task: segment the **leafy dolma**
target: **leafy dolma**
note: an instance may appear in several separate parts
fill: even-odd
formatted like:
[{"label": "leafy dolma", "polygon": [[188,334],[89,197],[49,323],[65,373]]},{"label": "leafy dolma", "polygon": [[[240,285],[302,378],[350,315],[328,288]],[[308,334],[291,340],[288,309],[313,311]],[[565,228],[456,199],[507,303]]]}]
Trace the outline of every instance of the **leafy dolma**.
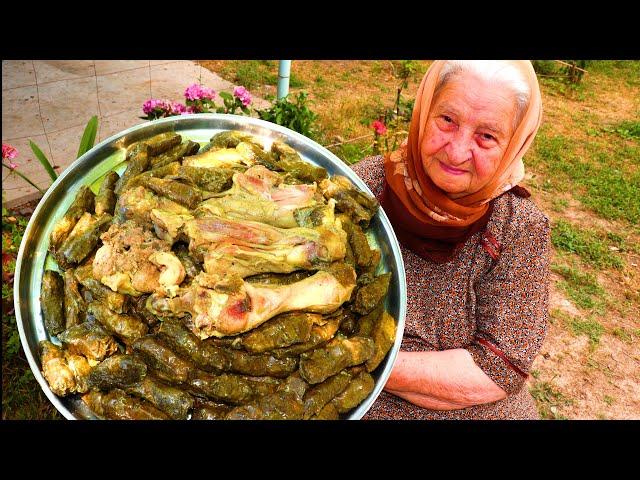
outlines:
[{"label": "leafy dolma", "polygon": [[193,155],[197,153],[199,149],[199,144],[188,139],[187,141],[172,147],[163,153],[156,155],[152,155],[150,161],[152,169],[160,168],[172,163],[176,163],[185,156]]},{"label": "leafy dolma", "polygon": [[88,220],[84,223],[82,217],[78,222],[70,234],[65,240],[60,247],[59,255],[64,259],[62,266],[67,267],[82,262],[96,247],[100,240],[100,235],[109,228],[112,221],[112,216],[106,212],[98,216],[93,216],[83,217]]},{"label": "leafy dolma", "polygon": [[356,336],[349,338],[336,338],[332,340],[324,346],[302,356],[300,362],[300,372],[303,378],[308,382],[312,384],[316,384],[321,382],[345,368],[363,363],[373,355],[374,349],[374,342],[369,338]]},{"label": "leafy dolma", "polygon": [[104,213],[111,215],[113,215],[117,199],[114,189],[119,177],[117,173],[113,171],[110,171],[103,180],[100,186],[99,192],[95,199],[95,211],[96,215],[100,215]]},{"label": "leafy dolma", "polygon": [[141,359],[133,355],[123,354],[117,354],[106,359],[93,368],[89,376],[89,384],[91,388],[102,390],[109,390],[113,388],[124,388],[135,384],[144,378],[147,372],[147,366]]},{"label": "leafy dolma", "polygon": [[152,368],[160,378],[174,384],[181,384],[187,382],[191,373],[197,370],[191,362],[180,357],[157,338],[151,335],[147,335],[137,340],[133,344],[133,348],[144,360],[147,365]]},{"label": "leafy dolma", "polygon": [[365,315],[371,312],[379,303],[383,301],[388,291],[391,277],[391,271],[378,276],[370,283],[361,287],[357,291],[355,301],[353,306],[353,310],[361,315]]},{"label": "leafy dolma", "polygon": [[150,375],[146,375],[142,380],[126,388],[125,391],[130,394],[140,397],[149,402],[170,416],[172,419],[181,420],[187,419],[188,414],[193,406],[194,400],[189,394],[180,389],[164,384]]},{"label": "leafy dolma", "polygon": [[328,341],[333,337],[339,328],[340,318],[336,317],[332,317],[323,324],[315,325],[312,327],[309,341],[283,348],[272,350],[270,353],[278,358],[291,357],[297,356],[304,352],[311,350]]},{"label": "leafy dolma", "polygon": [[359,372],[351,381],[345,390],[331,401],[339,413],[344,413],[357,406],[364,401],[373,390],[375,385],[375,382],[372,376],[366,372]]},{"label": "leafy dolma", "polygon": [[314,320],[320,318],[321,315],[302,312],[291,312],[276,316],[248,333],[242,338],[242,346],[251,353],[260,353],[278,348],[286,347],[293,344],[305,342],[309,340]]},{"label": "leafy dolma", "polygon": [[351,379],[351,374],[346,370],[342,370],[337,374],[316,385],[305,393],[304,398],[304,418],[307,419],[319,413],[327,403],[347,388]]},{"label": "leafy dolma", "polygon": [[320,412],[316,415],[310,417],[310,420],[340,420],[339,413],[336,409],[333,403],[329,403],[324,406]]},{"label": "leafy dolma", "polygon": [[86,318],[86,304],[79,290],[79,285],[72,269],[67,269],[64,274],[64,307],[66,314],[66,321],[65,325],[66,329],[84,322]]},{"label": "leafy dolma", "polygon": [[106,418],[114,420],[162,420],[169,419],[169,416],[151,404],[143,400],[128,395],[123,391],[119,389],[115,389],[110,392],[101,396],[101,410]]},{"label": "leafy dolma", "polygon": [[127,161],[128,161],[126,169],[116,183],[114,190],[118,196],[122,194],[129,187],[133,179],[149,168],[150,164],[150,153],[148,147],[144,144],[139,144],[132,148],[127,154]]},{"label": "leafy dolma", "polygon": [[74,227],[77,222],[86,212],[93,213],[95,206],[95,195],[88,186],[81,186],[73,202],[65,214],[54,226],[50,236],[50,244],[49,249],[55,256],[58,249]]},{"label": "leafy dolma", "polygon": [[66,324],[64,310],[64,304],[62,300],[64,297],[64,281],[61,275],[55,271],[51,270],[46,270],[43,275],[42,280],[40,298],[45,327],[50,336],[55,336],[64,330]]},{"label": "leafy dolma", "polygon": [[271,393],[275,391],[280,383],[275,379],[268,377],[261,377],[255,378],[226,373],[216,376],[197,370],[189,381],[189,385],[194,393],[201,395],[213,400],[238,405],[244,404],[256,397]]},{"label": "leafy dolma", "polygon": [[59,396],[64,396],[74,393],[83,393],[87,391],[88,387],[87,381],[91,368],[84,357],[67,352],[56,345],[44,339],[40,344],[42,372],[50,387],[53,393]]},{"label": "leafy dolma", "polygon": [[177,181],[164,178],[148,177],[141,180],[141,184],[157,193],[166,197],[192,210],[202,201],[202,195],[200,191],[195,188]]},{"label": "leafy dolma", "polygon": [[102,326],[103,326],[110,332],[120,338],[126,343],[129,344],[142,337],[148,332],[148,328],[146,324],[134,316],[123,314],[119,314],[112,311],[104,304],[93,301],[88,306],[88,312],[94,316]]},{"label": "leafy dolma", "polygon": [[123,313],[127,307],[127,296],[118,292],[113,291],[109,288],[93,277],[93,267],[91,261],[89,263],[73,270],[75,277],[84,288],[89,291],[90,295],[85,295],[85,300],[89,302],[95,301],[99,301],[104,303],[108,309],[118,313]]},{"label": "leafy dolma", "polygon": [[374,326],[372,334],[372,337],[374,341],[374,354],[366,363],[366,367],[368,372],[375,370],[391,348],[394,343],[396,331],[396,323],[393,317],[385,311],[379,320]]},{"label": "leafy dolma", "polygon": [[118,348],[117,342],[113,338],[106,330],[97,323],[87,321],[69,328],[58,335],[58,339],[64,344],[68,351],[82,355],[89,359],[96,361],[100,361],[116,352]]},{"label": "leafy dolma", "polygon": [[210,401],[198,400],[194,407],[191,419],[194,420],[221,420],[225,419],[228,413],[234,407],[224,404]]}]

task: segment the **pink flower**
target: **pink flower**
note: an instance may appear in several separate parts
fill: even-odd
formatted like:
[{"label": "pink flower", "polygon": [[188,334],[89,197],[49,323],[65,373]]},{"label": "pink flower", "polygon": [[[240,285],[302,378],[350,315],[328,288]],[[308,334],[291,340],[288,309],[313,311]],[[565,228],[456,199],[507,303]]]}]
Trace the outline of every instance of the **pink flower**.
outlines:
[{"label": "pink flower", "polygon": [[187,100],[196,101],[194,100],[213,99],[216,93],[213,89],[196,84],[192,84],[185,90],[184,95]]},{"label": "pink flower", "polygon": [[387,132],[387,128],[382,121],[378,120],[375,120],[371,125],[377,135],[385,135]]},{"label": "pink flower", "polygon": [[196,109],[192,106],[187,106],[184,111],[181,111],[180,114],[182,115],[189,114],[198,113]]},{"label": "pink flower", "polygon": [[[2,158],[4,159],[8,159],[10,160],[16,158],[18,154],[18,152],[16,148],[8,144],[3,143],[2,146]],[[9,162],[10,165],[16,165],[10,162]],[[13,169],[16,166],[12,166]]]},{"label": "pink flower", "polygon": [[150,99],[143,103],[143,112],[148,115],[153,112],[157,109],[161,110],[165,110],[165,111],[169,109],[169,101],[162,99]]},{"label": "pink flower", "polygon": [[246,88],[242,86],[236,86],[233,91],[233,95],[241,100],[242,104],[246,107],[247,106],[251,103],[252,99],[251,95],[247,89],[246,91]]},{"label": "pink flower", "polygon": [[175,115],[187,113],[187,107],[184,105],[180,103],[176,102],[171,102],[169,106],[169,112],[171,115]]},{"label": "pink flower", "polygon": [[10,161],[9,160],[8,164],[11,169],[15,169],[19,166],[18,165]]}]

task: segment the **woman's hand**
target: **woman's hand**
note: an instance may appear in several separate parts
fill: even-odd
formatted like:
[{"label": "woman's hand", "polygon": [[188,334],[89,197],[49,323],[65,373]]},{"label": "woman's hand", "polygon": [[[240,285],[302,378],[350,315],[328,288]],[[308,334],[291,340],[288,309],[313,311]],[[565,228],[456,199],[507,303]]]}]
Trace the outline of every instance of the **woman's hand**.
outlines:
[{"label": "woman's hand", "polygon": [[395,365],[385,386],[386,391],[421,407],[436,410],[454,410],[497,401],[507,397],[506,392],[490,379],[476,364],[468,351],[463,349],[426,352],[399,352]]}]

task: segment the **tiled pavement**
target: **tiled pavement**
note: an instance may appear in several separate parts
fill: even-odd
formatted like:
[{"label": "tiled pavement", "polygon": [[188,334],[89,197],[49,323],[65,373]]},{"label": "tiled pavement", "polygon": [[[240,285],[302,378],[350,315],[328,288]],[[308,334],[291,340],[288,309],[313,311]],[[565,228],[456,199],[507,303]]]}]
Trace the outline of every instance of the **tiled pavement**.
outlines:
[{"label": "tiled pavement", "polygon": [[[189,84],[198,83],[218,91],[232,91],[235,86],[192,61],[178,60],[110,60],[64,61],[13,60],[2,62],[2,141],[18,148],[19,156],[12,161],[19,165],[18,169],[43,189],[50,184],[50,178],[29,148],[29,139],[37,144],[60,173],[74,161],[84,127],[93,114],[98,116],[99,124],[96,143],[118,132],[143,122],[141,106],[148,98],[164,98],[184,102],[183,92]],[[37,191],[21,178],[2,167],[3,203],[8,206],[19,204],[37,197]],[[254,96],[254,107],[264,108],[269,102]]]}]

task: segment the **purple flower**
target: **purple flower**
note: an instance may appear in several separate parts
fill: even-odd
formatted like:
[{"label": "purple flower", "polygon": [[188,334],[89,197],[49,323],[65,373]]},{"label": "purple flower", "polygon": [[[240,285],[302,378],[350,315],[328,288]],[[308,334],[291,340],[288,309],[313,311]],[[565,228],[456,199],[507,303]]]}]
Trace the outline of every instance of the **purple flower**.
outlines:
[{"label": "purple flower", "polygon": [[195,101],[196,100],[213,99],[216,93],[213,89],[196,84],[193,84],[185,89],[184,95],[187,100]]},{"label": "purple flower", "polygon": [[[4,159],[8,159],[10,160],[16,158],[18,154],[18,152],[16,148],[8,144],[3,143],[2,146],[2,158]],[[14,163],[9,162],[10,165],[16,165],[10,168],[14,168],[18,165],[12,164]]]},{"label": "purple flower", "polygon": [[249,105],[251,103],[252,99],[251,95],[247,89],[245,87],[241,86],[236,86],[233,91],[233,95],[239,99],[245,107]]}]

